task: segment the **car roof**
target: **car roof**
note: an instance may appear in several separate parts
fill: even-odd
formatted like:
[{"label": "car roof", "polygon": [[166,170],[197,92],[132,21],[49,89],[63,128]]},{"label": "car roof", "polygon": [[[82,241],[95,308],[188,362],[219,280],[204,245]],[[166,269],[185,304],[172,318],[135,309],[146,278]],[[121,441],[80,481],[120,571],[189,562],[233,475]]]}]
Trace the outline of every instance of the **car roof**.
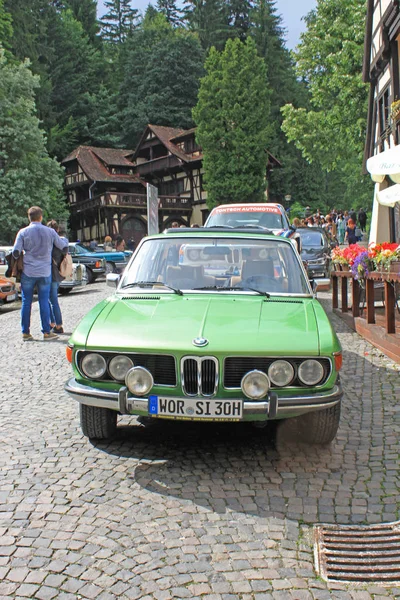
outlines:
[{"label": "car roof", "polygon": [[231,203],[221,204],[217,206],[214,207],[211,212],[212,212],[219,209],[220,208],[224,208],[226,207],[233,208],[254,207],[273,206],[278,208],[284,210],[284,208],[281,204],[273,202],[246,203]]}]

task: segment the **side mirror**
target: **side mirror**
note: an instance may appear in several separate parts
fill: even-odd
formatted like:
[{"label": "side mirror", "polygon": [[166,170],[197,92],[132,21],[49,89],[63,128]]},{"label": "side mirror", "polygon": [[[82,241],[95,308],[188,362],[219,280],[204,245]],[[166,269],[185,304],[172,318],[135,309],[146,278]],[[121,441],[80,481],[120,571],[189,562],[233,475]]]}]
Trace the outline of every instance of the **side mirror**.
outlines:
[{"label": "side mirror", "polygon": [[315,293],[319,291],[329,291],[331,284],[331,280],[327,278],[323,278],[316,280],[314,279],[312,282],[312,286]]},{"label": "side mirror", "polygon": [[116,273],[110,273],[106,275],[106,282],[108,287],[116,288],[118,285],[120,279],[120,275]]}]

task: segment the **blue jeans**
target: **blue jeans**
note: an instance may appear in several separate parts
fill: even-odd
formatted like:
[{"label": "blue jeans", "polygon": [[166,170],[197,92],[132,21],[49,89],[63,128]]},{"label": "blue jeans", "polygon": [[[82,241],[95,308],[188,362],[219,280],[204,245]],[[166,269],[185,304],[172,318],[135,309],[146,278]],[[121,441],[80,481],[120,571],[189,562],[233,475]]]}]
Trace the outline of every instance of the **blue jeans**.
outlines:
[{"label": "blue jeans", "polygon": [[50,333],[50,316],[49,301],[51,282],[52,281],[51,276],[47,277],[30,277],[22,273],[21,278],[21,291],[22,299],[21,318],[22,334],[30,334],[30,329],[31,311],[34,289],[36,285],[37,288],[42,329],[43,333]]},{"label": "blue jeans", "polygon": [[49,301],[50,305],[49,307],[50,311],[50,323],[53,324],[55,323],[58,327],[62,325],[62,318],[61,311],[58,300],[58,290],[61,282],[52,281],[50,291],[50,297]]}]

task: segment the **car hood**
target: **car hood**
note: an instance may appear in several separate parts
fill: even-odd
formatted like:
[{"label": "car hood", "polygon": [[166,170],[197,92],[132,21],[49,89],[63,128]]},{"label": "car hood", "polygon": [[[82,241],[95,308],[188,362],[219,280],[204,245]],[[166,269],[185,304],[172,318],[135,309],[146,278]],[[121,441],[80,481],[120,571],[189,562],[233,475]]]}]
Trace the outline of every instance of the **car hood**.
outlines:
[{"label": "car hood", "polygon": [[[220,353],[241,354],[253,353],[283,355],[318,355],[320,349],[318,328],[312,298],[265,298],[261,296],[230,295],[219,293],[199,295],[189,294],[182,296],[166,294],[121,297],[114,295],[99,313],[86,338],[86,346],[91,348],[123,350],[164,351],[180,353],[193,352],[200,354]],[[199,337],[207,338],[208,344],[203,348],[194,347],[193,340]]]},{"label": "car hood", "polygon": [[117,262],[115,261],[122,262],[127,261],[128,259],[124,252],[97,252],[97,251],[93,253],[88,253],[92,256],[94,256],[98,258],[105,258],[107,262],[108,261]]}]

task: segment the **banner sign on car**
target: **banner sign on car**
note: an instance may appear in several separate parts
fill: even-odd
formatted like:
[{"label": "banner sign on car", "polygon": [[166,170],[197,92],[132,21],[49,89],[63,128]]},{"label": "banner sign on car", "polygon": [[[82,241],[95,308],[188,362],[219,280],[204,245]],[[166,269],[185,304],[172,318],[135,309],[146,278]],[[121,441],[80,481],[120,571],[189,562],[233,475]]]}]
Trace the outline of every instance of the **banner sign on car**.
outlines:
[{"label": "banner sign on car", "polygon": [[153,235],[159,233],[159,219],[158,210],[159,206],[158,193],[158,188],[148,183],[147,184],[147,209],[148,231],[148,235]]},{"label": "banner sign on car", "polygon": [[214,214],[242,213],[250,213],[255,212],[259,213],[261,212],[270,213],[281,214],[281,212],[277,206],[269,204],[262,205],[261,203],[256,205],[244,205],[228,207],[226,206],[216,207],[213,211]]}]

